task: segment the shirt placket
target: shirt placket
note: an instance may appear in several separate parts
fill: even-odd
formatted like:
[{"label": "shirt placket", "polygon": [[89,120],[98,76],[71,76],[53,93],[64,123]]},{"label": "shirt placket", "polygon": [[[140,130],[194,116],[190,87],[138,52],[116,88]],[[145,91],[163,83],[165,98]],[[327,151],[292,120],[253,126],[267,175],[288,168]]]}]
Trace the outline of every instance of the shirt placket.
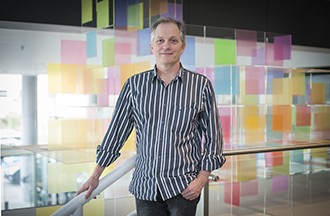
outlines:
[{"label": "shirt placket", "polygon": [[161,112],[160,119],[158,126],[158,130],[157,148],[158,146],[157,153],[157,163],[156,170],[157,182],[158,188],[164,188],[164,183],[162,179],[162,175],[164,167],[164,163],[165,159],[164,151],[166,151],[166,143],[167,127],[168,105],[169,89],[169,85],[166,86],[162,85],[162,89],[160,101],[160,108]]}]

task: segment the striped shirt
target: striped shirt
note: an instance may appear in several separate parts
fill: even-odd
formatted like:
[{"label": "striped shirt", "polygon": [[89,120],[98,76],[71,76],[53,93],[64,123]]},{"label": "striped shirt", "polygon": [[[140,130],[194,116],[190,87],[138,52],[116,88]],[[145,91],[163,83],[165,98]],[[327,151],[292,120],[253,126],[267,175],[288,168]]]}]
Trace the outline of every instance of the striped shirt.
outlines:
[{"label": "striped shirt", "polygon": [[155,201],[158,189],[164,200],[179,195],[198,174],[200,170],[212,171],[221,167],[225,162],[225,158],[222,154],[223,141],[221,127],[217,110],[214,92],[211,82],[203,75],[181,68],[176,77],[170,84],[165,85],[158,76],[155,68],[130,77],[125,83],[118,98],[111,122],[102,142],[97,151],[97,163],[103,167],[108,166],[120,156],[120,150],[135,126],[136,132],[136,165],[129,188],[130,192],[138,199]]}]

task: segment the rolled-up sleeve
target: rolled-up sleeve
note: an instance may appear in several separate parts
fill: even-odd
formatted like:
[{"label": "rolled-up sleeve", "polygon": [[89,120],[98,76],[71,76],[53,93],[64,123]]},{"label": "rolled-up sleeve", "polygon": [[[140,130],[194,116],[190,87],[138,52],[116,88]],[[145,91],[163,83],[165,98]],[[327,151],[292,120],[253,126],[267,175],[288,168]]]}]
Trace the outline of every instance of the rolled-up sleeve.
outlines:
[{"label": "rolled-up sleeve", "polygon": [[201,165],[201,170],[212,171],[221,167],[225,163],[226,159],[223,155],[223,138],[221,125],[218,112],[215,96],[214,90],[209,80],[204,88],[203,95],[203,111],[201,117],[201,121],[204,132],[205,140],[203,148],[203,155]]},{"label": "rolled-up sleeve", "polygon": [[134,122],[132,116],[132,104],[130,86],[128,80],[124,85],[119,95],[111,121],[107,130],[104,136],[102,143],[97,148],[96,163],[104,167],[108,166],[116,160],[120,155],[120,150],[129,136],[134,126]]}]

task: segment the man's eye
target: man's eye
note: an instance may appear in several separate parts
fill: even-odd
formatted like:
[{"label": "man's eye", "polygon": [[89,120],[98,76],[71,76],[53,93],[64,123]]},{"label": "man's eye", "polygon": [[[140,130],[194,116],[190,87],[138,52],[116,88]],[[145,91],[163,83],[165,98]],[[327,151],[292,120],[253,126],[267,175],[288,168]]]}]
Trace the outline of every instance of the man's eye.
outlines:
[{"label": "man's eye", "polygon": [[178,43],[178,40],[176,39],[172,39],[171,42],[174,43]]},{"label": "man's eye", "polygon": [[165,40],[161,39],[156,40],[156,44],[157,42],[158,44],[163,42]]}]

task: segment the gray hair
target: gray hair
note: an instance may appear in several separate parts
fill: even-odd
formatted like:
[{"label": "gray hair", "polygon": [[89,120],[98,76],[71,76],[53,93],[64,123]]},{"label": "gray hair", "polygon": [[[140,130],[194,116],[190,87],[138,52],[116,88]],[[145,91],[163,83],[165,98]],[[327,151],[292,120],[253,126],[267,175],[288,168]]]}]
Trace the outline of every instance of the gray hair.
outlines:
[{"label": "gray hair", "polygon": [[152,42],[154,38],[154,34],[156,29],[160,24],[165,23],[172,23],[176,24],[180,32],[180,38],[183,45],[184,47],[186,44],[186,32],[184,22],[182,22],[170,17],[163,17],[159,18],[152,24],[151,29],[151,40]]}]

